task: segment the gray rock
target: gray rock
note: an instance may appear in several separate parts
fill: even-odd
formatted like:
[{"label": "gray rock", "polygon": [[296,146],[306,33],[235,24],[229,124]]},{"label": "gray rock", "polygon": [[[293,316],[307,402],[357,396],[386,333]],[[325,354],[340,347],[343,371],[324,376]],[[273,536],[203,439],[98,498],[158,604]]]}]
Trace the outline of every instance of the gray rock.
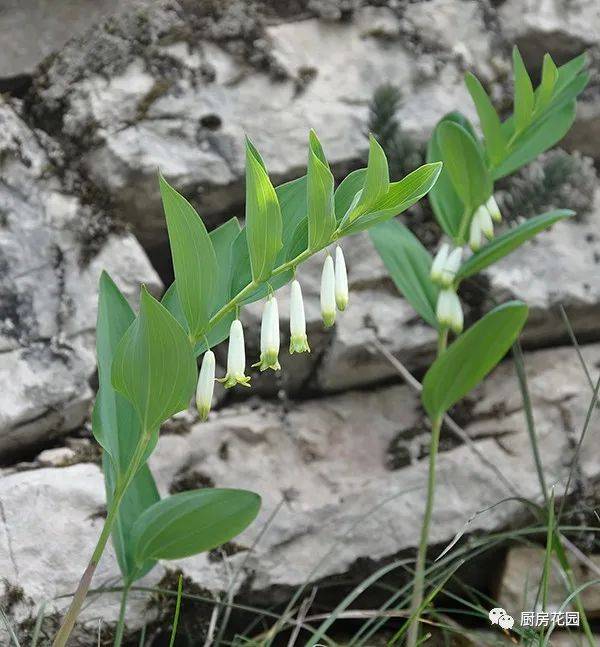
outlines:
[{"label": "gray rock", "polygon": [[155,293],[161,290],[161,283],[140,246],[131,234],[112,231],[103,213],[82,204],[78,198],[65,192],[53,168],[48,152],[53,145],[43,134],[30,129],[6,103],[0,103],[0,143],[2,184],[0,188],[0,381],[3,385],[0,401],[0,461],[4,462],[8,455],[78,427],[86,418],[92,395],[89,382],[95,371],[94,340],[98,278],[103,268],[109,272],[128,298],[136,299],[140,282],[146,282]]},{"label": "gray rock", "polygon": [[[393,78],[411,98],[400,108],[404,130],[423,139],[441,115],[459,105],[472,115],[454,42],[440,41],[436,55],[412,49],[404,32],[392,38],[367,29],[387,20],[389,9],[369,7],[354,12],[352,21],[331,23],[312,19],[271,24],[263,29],[260,40],[244,41],[244,47],[264,50],[268,65],[252,70],[239,56],[236,48],[216,36],[214,26],[186,37],[195,24],[192,15],[176,8],[178,3],[164,0],[142,11],[146,27],[141,34],[133,17],[142,10],[127,10],[121,17],[66,47],[40,78],[36,86],[39,117],[58,111],[62,118],[62,134],[77,151],[77,157],[95,183],[113,199],[117,215],[132,224],[143,243],[154,246],[166,239],[156,180],[156,168],[196,203],[202,216],[212,223],[243,203],[243,136],[247,132],[260,150],[275,181],[304,173],[308,130],[313,126],[321,136],[327,155],[338,174],[364,157],[367,148],[364,130],[368,104],[375,86]],[[485,48],[488,40],[480,14],[467,2],[467,14],[458,10],[448,13],[449,32],[468,15],[470,28],[459,31],[462,47]],[[406,28],[414,34],[422,27],[421,23]]]},{"label": "gray rock", "polygon": [[546,0],[539,2],[532,0],[508,0],[499,7],[498,15],[501,27],[507,40],[518,45],[527,65],[537,70],[541,68],[542,57],[548,50],[555,60],[561,64],[598,42],[600,35],[600,9],[594,0]]},{"label": "gray rock", "polygon": [[[321,400],[306,401],[286,408],[265,403],[251,410],[246,404],[232,407],[203,424],[193,425],[189,433],[163,435],[150,462],[162,494],[187,484],[245,487],[260,492],[264,504],[258,521],[234,542],[241,550],[223,562],[199,556],[164,565],[181,567],[186,575],[215,593],[227,589],[228,574],[247,558],[243,598],[271,605],[303,582],[352,575],[358,563],[379,564],[417,545],[428,463],[421,452],[403,469],[390,470],[389,450],[412,433],[423,449],[429,439],[416,395],[405,386],[396,385],[368,393],[353,392]],[[101,474],[96,466],[83,464],[65,468],[48,468],[0,476],[0,498],[4,510],[0,523],[0,566],[9,583],[20,582],[29,601],[15,616],[24,618],[38,601],[73,589],[100,528],[94,513],[103,505]],[[444,429],[438,468],[438,486],[430,541],[438,553],[474,513],[514,494],[540,502],[540,494],[512,364],[507,361],[469,399],[470,418],[464,429],[474,442],[466,446]],[[570,347],[528,354],[526,361],[540,451],[548,483],[556,483],[557,498],[561,496],[591,393],[575,352]],[[514,501],[507,501],[473,518],[469,532],[490,532],[516,525],[523,519],[523,507]],[[577,470],[583,492],[600,478],[600,460],[592,448],[598,445],[598,425],[590,425]],[[85,612],[88,619],[99,613],[108,624],[116,617],[115,599],[104,595]],[[100,586],[119,576],[110,549],[93,584]],[[600,344],[583,348],[585,360],[591,368],[600,360]],[[251,555],[246,552],[282,499],[283,503]],[[128,616],[131,626],[139,626],[142,615],[134,604]],[[162,566],[148,577],[154,583],[165,573]],[[40,559],[40,537],[44,538],[44,553]],[[45,513],[52,506],[52,519]]]},{"label": "gray rock", "polygon": [[57,3],[50,0],[5,0],[0,8],[0,38],[4,44],[2,60],[0,62],[0,77],[16,77],[30,74],[45,57],[61,49],[67,41],[83,32],[118,8],[120,0],[70,0],[66,2]]}]

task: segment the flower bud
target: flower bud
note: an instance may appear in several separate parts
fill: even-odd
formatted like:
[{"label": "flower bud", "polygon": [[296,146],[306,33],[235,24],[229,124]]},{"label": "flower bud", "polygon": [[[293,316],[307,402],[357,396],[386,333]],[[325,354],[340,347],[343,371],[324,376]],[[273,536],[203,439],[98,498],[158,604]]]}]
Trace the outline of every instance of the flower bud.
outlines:
[{"label": "flower bud", "polygon": [[303,301],[301,287],[298,281],[294,279],[291,284],[290,309],[290,343],[289,350],[290,354],[297,353],[310,352],[306,332],[305,314]]},{"label": "flower bud", "polygon": [[489,239],[493,238],[494,234],[493,222],[490,214],[486,206],[482,205],[476,210],[474,218],[478,216],[481,231],[486,238]]},{"label": "flower bud", "polygon": [[430,277],[433,282],[437,284],[441,284],[442,278],[442,272],[443,272],[447,262],[449,253],[449,246],[447,243],[443,243],[434,258],[431,268]]},{"label": "flower bud", "polygon": [[280,345],[279,318],[277,300],[275,296],[270,296],[265,303],[261,323],[261,337],[260,360],[252,366],[259,367],[261,371],[271,368],[273,370],[279,370],[281,367],[278,361],[278,356]]},{"label": "flower bud", "polygon": [[335,276],[334,263],[331,255],[327,254],[322,271],[320,291],[321,314],[324,325],[327,329],[335,324],[336,312]]},{"label": "flower bud", "polygon": [[464,320],[461,304],[456,292],[450,289],[440,290],[436,308],[436,316],[441,326],[451,328],[455,334],[459,334],[463,330]]},{"label": "flower bud", "polygon": [[230,388],[238,384],[249,387],[250,377],[245,376],[245,367],[246,361],[245,357],[244,334],[242,325],[238,318],[231,323],[230,331],[227,364],[227,372],[224,378],[218,380],[223,383],[225,388]]},{"label": "flower bud", "polygon": [[493,195],[486,201],[485,205],[491,217],[494,222],[499,223],[502,221],[502,216],[498,205]]},{"label": "flower bud", "polygon": [[462,247],[457,247],[450,252],[448,256],[442,272],[441,282],[443,287],[450,287],[454,281],[456,275],[460,267],[462,260]]},{"label": "flower bud", "polygon": [[348,303],[348,285],[347,272],[343,252],[340,246],[336,246],[335,269],[335,297],[337,309],[340,311],[344,311]]},{"label": "flower bud", "polygon": [[196,393],[196,404],[201,420],[203,421],[207,420],[209,412],[211,408],[214,389],[215,373],[215,355],[211,350],[207,350],[203,358],[199,376]]},{"label": "flower bud", "polygon": [[469,245],[473,252],[477,252],[481,248],[482,242],[482,234],[480,222],[477,211],[473,216],[470,224],[469,239]]}]

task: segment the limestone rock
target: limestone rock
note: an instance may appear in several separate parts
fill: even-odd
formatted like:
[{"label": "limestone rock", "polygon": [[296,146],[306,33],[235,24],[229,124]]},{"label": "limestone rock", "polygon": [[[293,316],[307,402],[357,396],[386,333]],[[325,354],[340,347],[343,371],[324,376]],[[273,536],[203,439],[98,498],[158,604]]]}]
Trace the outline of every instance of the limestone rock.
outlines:
[{"label": "limestone rock", "polygon": [[[275,21],[263,28],[261,37],[250,41],[241,31],[225,40],[213,23],[198,22],[193,11],[169,0],[144,7],[134,6],[65,48],[37,80],[35,112],[43,123],[49,114],[58,114],[61,125],[60,137],[68,141],[91,179],[113,199],[117,216],[132,223],[142,243],[152,246],[166,240],[156,180],[156,168],[195,202],[203,217],[215,223],[243,202],[243,136],[247,132],[261,152],[275,181],[305,172],[308,128],[315,127],[337,174],[364,158],[367,146],[364,132],[368,103],[376,86],[392,79],[412,98],[401,107],[400,115],[406,132],[424,139],[440,116],[459,105],[472,116],[455,42],[439,41],[436,54],[413,49],[404,31],[418,32],[429,19],[427,14],[396,36],[382,35],[376,28],[381,21],[388,25],[389,9],[373,7],[357,10],[347,22],[327,22],[317,19]],[[483,20],[474,3],[467,3],[470,28],[460,31],[461,47],[488,48]],[[455,23],[464,25],[466,16],[459,10],[448,12],[446,33],[452,33]],[[263,66],[249,66],[258,48],[265,61]],[[247,53],[241,61],[239,50]]]},{"label": "limestone rock", "polygon": [[539,70],[544,52],[549,51],[557,63],[561,64],[579,54],[592,45],[596,45],[600,37],[600,9],[594,0],[508,0],[500,6],[498,13],[501,27],[507,40],[518,45],[526,63]]},{"label": "limestone rock", "polygon": [[[390,470],[389,452],[399,439],[415,436],[425,448],[428,436],[416,396],[408,387],[396,385],[367,393],[357,392],[284,406],[272,404],[236,405],[214,416],[209,422],[192,426],[188,434],[164,434],[150,463],[162,493],[207,485],[244,487],[259,492],[264,502],[258,521],[234,542],[238,550],[226,563],[202,555],[170,563],[202,586],[216,592],[226,590],[229,573],[247,559],[242,598],[268,605],[279,601],[301,583],[352,574],[359,563],[380,564],[417,545],[428,462],[422,452],[403,468]],[[22,581],[27,597],[35,602],[72,589],[98,532],[99,520],[94,516],[103,502],[101,476],[97,466],[82,464],[64,468],[50,468],[0,475],[0,496],[4,509],[0,532],[5,549],[0,551],[0,564],[9,582]],[[515,389],[514,367],[507,361],[470,397],[465,427],[473,445],[463,444],[444,429],[438,472],[438,485],[431,540],[435,553],[445,546],[474,513],[514,494],[540,502],[540,496],[521,404]],[[557,483],[556,493],[561,495],[590,398],[590,388],[573,349],[569,347],[529,354],[526,361],[540,450],[548,482]],[[524,510],[517,502],[507,501],[472,519],[469,532],[501,530],[519,523]],[[598,426],[590,425],[577,468],[584,490],[600,478],[600,460],[592,448],[598,444]],[[99,586],[118,575],[110,549],[95,580]],[[101,613],[108,623],[117,612],[111,597],[102,597],[87,613]],[[600,360],[600,344],[583,348],[585,360],[591,368]],[[247,550],[278,505],[282,504],[251,555]],[[133,606],[129,615],[131,626],[140,626],[139,607]],[[162,567],[149,576],[151,582],[162,576]],[[44,558],[40,558],[40,537],[44,537]],[[65,558],[64,544],[73,547]],[[355,577],[364,578],[364,570],[358,569]],[[52,519],[45,513],[52,504]],[[29,607],[19,610],[23,618]]]},{"label": "limestone rock", "polygon": [[7,103],[0,103],[0,172],[4,180],[0,190],[0,381],[3,385],[0,396],[0,462],[4,462],[10,453],[24,451],[30,446],[79,426],[87,416],[92,393],[88,383],[95,371],[94,342],[98,278],[103,268],[109,272],[128,298],[136,299],[140,282],[146,282],[155,293],[161,290],[161,282],[133,235],[111,230],[104,216],[65,191],[53,168],[48,152],[53,146],[41,133],[31,130]]},{"label": "limestone rock", "polygon": [[47,56],[61,49],[67,41],[86,30],[118,7],[120,0],[95,0],[91,2],[84,0],[70,0],[66,2],[56,3],[51,0],[28,0],[22,1],[6,0],[0,9],[0,19],[2,40],[4,44],[2,60],[0,62],[0,77],[16,77],[31,74],[36,66]]}]

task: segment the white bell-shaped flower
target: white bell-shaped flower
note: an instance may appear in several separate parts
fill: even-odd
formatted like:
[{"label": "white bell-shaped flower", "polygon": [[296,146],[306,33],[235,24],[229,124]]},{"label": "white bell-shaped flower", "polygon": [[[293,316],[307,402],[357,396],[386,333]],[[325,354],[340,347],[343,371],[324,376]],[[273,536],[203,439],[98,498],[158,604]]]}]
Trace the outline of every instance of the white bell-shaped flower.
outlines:
[{"label": "white bell-shaped flower", "polygon": [[225,388],[230,388],[238,384],[249,387],[250,377],[245,375],[245,368],[246,360],[245,353],[244,334],[242,325],[238,318],[232,322],[230,329],[227,363],[227,372],[224,378],[218,380],[223,383]]},{"label": "white bell-shaped flower", "polygon": [[493,222],[490,213],[485,205],[481,205],[477,210],[474,217],[478,217],[481,231],[484,236],[489,239],[493,238],[494,234]]},{"label": "white bell-shaped flower", "polygon": [[491,217],[494,222],[499,223],[502,221],[502,217],[501,212],[497,203],[493,195],[486,201],[485,205]]},{"label": "white bell-shaped flower", "polygon": [[433,261],[430,272],[430,277],[433,282],[437,284],[441,284],[443,271],[444,271],[450,250],[448,243],[443,243],[436,254]]},{"label": "white bell-shaped flower", "polygon": [[324,325],[327,329],[335,324],[336,312],[335,276],[334,262],[331,255],[327,254],[323,267],[321,278],[320,295],[321,314]]},{"label": "white bell-shaped flower", "polygon": [[290,354],[306,352],[310,352],[307,337],[305,315],[302,293],[300,284],[295,278],[291,284],[290,307],[290,343],[289,350]]},{"label": "white bell-shaped flower", "polygon": [[204,355],[201,366],[196,393],[196,406],[202,421],[207,420],[212,404],[212,400],[214,391],[215,373],[215,355],[211,350],[207,350]]},{"label": "white bell-shaped flower", "polygon": [[278,361],[278,357],[280,346],[280,339],[279,320],[278,305],[276,297],[272,295],[266,301],[264,306],[261,324],[260,355],[260,360],[252,366],[259,367],[261,371],[271,368],[273,370],[280,370],[281,367]]},{"label": "white bell-shaped flower", "polygon": [[459,334],[463,330],[464,320],[463,313],[459,298],[455,291],[450,289],[445,289],[440,291],[436,307],[436,316],[441,326],[450,328],[455,334]]},{"label": "white bell-shaped flower", "polygon": [[481,225],[480,220],[476,212],[473,216],[471,220],[469,232],[469,246],[473,252],[477,252],[481,248],[482,244],[482,236]]},{"label": "white bell-shaped flower", "polygon": [[337,309],[340,311],[344,311],[347,306],[349,298],[347,273],[345,261],[342,249],[340,246],[336,246],[335,267],[335,297]]}]

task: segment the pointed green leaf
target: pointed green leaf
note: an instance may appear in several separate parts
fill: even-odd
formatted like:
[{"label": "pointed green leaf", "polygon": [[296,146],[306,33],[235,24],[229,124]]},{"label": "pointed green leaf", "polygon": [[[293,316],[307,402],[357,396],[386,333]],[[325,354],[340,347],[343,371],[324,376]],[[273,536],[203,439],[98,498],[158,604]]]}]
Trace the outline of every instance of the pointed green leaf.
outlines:
[{"label": "pointed green leaf", "polygon": [[523,62],[521,55],[516,45],[513,49],[514,96],[514,105],[515,133],[519,133],[526,129],[531,122],[534,104],[534,95],[531,80]]},{"label": "pointed green leaf", "polygon": [[[97,333],[98,376],[99,386],[92,418],[93,433],[105,450],[102,461],[106,487],[107,505],[111,503],[118,477],[125,473],[141,435],[141,429],[138,416],[130,403],[113,389],[111,382],[111,364],[118,344],[135,317],[128,303],[108,275],[104,271],[100,277]],[[140,577],[153,567],[155,562],[151,561],[138,568],[134,562],[130,538],[132,525],[144,510],[159,500],[156,484],[147,465],[143,465],[134,478],[122,499],[112,533],[112,539],[118,563],[124,578],[130,580]]]},{"label": "pointed green leaf", "polygon": [[543,60],[542,75],[541,82],[536,94],[535,101],[535,113],[537,114],[541,112],[547,107],[551,100],[553,95],[558,77],[558,70],[551,57],[550,54],[546,53]]},{"label": "pointed green leaf", "polygon": [[217,261],[211,240],[203,222],[189,202],[167,183],[161,174],[159,180],[161,193],[172,254],[175,277],[179,299],[188,324],[190,334],[193,339],[198,339],[206,330],[214,303],[218,274]]},{"label": "pointed green leaf", "polygon": [[[137,472],[122,498],[111,535],[118,563],[124,579],[131,582],[141,578],[155,566],[156,561],[151,559],[146,560],[139,564],[135,561],[132,537],[132,529],[136,520],[140,517],[143,512],[160,500],[156,484],[148,465],[144,464]],[[104,454],[102,462],[104,475],[107,501],[107,508],[112,505],[117,480],[113,466],[107,454]]]},{"label": "pointed green leaf", "polygon": [[[218,274],[214,311],[218,310],[222,306],[229,301],[229,291],[232,262],[232,251],[233,243],[240,231],[240,224],[236,217],[231,219],[209,233],[210,237],[217,258]],[[174,281],[163,296],[161,302],[186,331],[189,332],[188,325],[182,309]],[[211,348],[228,337],[230,324],[235,316],[234,312],[222,319],[217,325],[210,328],[205,335]],[[197,357],[207,349],[204,336],[195,345],[194,352]],[[247,248],[244,240],[244,247],[247,259]]]},{"label": "pointed green leaf", "polygon": [[343,235],[347,235],[368,229],[377,224],[388,220],[401,213],[420,200],[434,185],[442,168],[442,164],[438,162],[423,165],[399,181],[390,184],[388,193],[372,206],[369,212],[361,216],[342,229]]},{"label": "pointed green leaf", "polygon": [[150,508],[137,519],[133,531],[136,560],[140,563],[149,559],[179,559],[210,550],[232,539],[242,532],[257,517],[261,500],[257,494],[243,490],[205,488],[176,494],[161,501]]},{"label": "pointed green leaf", "polygon": [[492,193],[493,187],[492,181],[479,146],[473,138],[464,127],[452,121],[443,121],[437,130],[437,136],[444,168],[448,171],[453,186],[462,203],[472,211],[487,200]]},{"label": "pointed green leaf", "polygon": [[315,251],[321,249],[329,243],[337,225],[334,210],[334,179],[327,163],[320,143],[315,133],[311,130],[309,140],[307,183],[308,231],[308,248]]},{"label": "pointed green leaf", "polygon": [[376,202],[387,193],[389,185],[389,172],[387,160],[385,153],[382,148],[374,137],[370,134],[369,141],[369,153],[367,169],[361,197],[361,204],[368,205],[372,204]]},{"label": "pointed green leaf", "polygon": [[510,253],[542,231],[548,228],[558,221],[574,215],[574,211],[566,210],[556,210],[529,219],[499,236],[494,238],[464,262],[456,275],[458,279],[463,279],[476,274],[499,260]]},{"label": "pointed green leaf", "polygon": [[528,308],[523,302],[511,301],[496,308],[487,314],[453,342],[443,354],[439,356],[427,372],[423,381],[422,402],[430,417],[436,418],[444,414],[448,409],[471,391],[498,363],[504,356],[518,336],[527,318]]},{"label": "pointed green leaf", "polygon": [[282,220],[280,208],[276,193],[265,169],[264,164],[251,142],[247,139],[246,144],[246,230],[247,242],[253,279],[258,282],[266,281],[270,276],[277,256],[282,246]]},{"label": "pointed green leaf", "polygon": [[485,141],[486,149],[489,157],[492,163],[498,163],[504,156],[507,143],[502,132],[500,119],[492,104],[490,99],[485,90],[477,78],[472,73],[467,73],[465,81],[469,92],[476,107]]},{"label": "pointed green leaf", "polygon": [[499,166],[492,169],[494,181],[510,174],[532,161],[541,153],[552,147],[566,135],[573,123],[576,115],[575,102],[571,102],[560,109],[552,112],[544,121],[535,124],[519,138],[517,145],[513,146],[513,151]]},{"label": "pointed green leaf", "polygon": [[431,281],[429,277],[432,261],[431,255],[411,232],[403,225],[396,221],[390,221],[376,226],[369,231],[372,242],[383,261],[393,281],[400,292],[424,320],[433,327],[437,329],[438,325],[435,310],[439,290]]},{"label": "pointed green leaf", "polygon": [[363,168],[353,171],[346,176],[339,185],[334,194],[335,212],[337,222],[341,222],[348,211],[358,192],[361,191],[365,181],[366,169]]},{"label": "pointed green leaf", "polygon": [[[114,391],[111,382],[111,366],[117,345],[135,318],[133,311],[124,297],[107,273],[103,272],[100,276],[96,336],[99,387],[94,407],[93,432],[97,441],[110,456],[117,470],[126,464],[141,433],[135,411],[130,403],[121,395]],[[121,427],[127,429],[127,433],[118,434]]]},{"label": "pointed green leaf", "polygon": [[197,369],[195,357],[187,335],[175,318],[142,287],[139,314],[123,336],[116,349],[112,367],[112,386],[131,402],[138,415],[143,432],[155,432],[164,420],[188,406],[197,381]]},{"label": "pointed green leaf", "polygon": [[370,134],[369,141],[370,145],[367,169],[364,178],[364,183],[359,193],[357,193],[348,211],[343,218],[342,223],[350,223],[359,216],[371,210],[372,206],[387,193],[389,186],[389,172],[387,159],[383,150],[374,137]]}]

